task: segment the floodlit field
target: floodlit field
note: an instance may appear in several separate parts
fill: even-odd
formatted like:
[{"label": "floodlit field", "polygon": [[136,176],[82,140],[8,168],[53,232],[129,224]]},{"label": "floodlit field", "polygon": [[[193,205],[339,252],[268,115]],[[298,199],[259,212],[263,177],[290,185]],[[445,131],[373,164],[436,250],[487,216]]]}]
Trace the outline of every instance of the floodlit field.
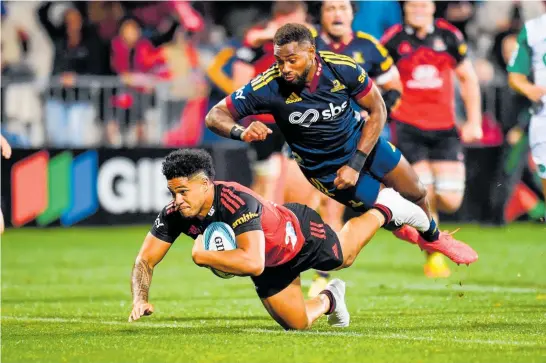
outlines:
[{"label": "floodlit field", "polygon": [[[546,227],[537,225],[521,224],[498,229],[463,226],[456,236],[472,244],[480,254],[480,260],[470,267],[453,265],[453,276],[446,280],[428,280],[422,273],[423,256],[417,248],[396,239],[386,232],[381,232],[363,252],[353,267],[336,275],[347,281],[347,299],[352,318],[350,327],[342,330],[329,328],[324,318],[308,332],[284,332],[264,311],[249,278],[219,279],[208,270],[195,266],[191,259],[191,242],[182,239],[176,242],[164,261],[155,270],[151,292],[151,302],[155,305],[156,313],[135,323],[127,323],[131,306],[129,277],[134,258],[147,231],[147,227],[86,229],[8,230],[2,239],[2,362],[383,362],[546,362]],[[303,277],[308,284],[312,275],[308,273]]]}]

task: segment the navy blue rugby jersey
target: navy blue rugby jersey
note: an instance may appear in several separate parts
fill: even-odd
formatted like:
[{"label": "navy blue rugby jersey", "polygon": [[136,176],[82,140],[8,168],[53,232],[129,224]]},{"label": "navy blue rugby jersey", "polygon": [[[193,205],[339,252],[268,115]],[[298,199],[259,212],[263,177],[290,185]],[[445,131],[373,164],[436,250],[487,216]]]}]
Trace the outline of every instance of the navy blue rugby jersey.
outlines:
[{"label": "navy blue rugby jersey", "polygon": [[359,113],[355,111],[349,100],[362,98],[371,90],[372,82],[363,68],[350,57],[327,51],[319,51],[316,57],[317,69],[310,86],[300,87],[292,85],[283,79],[277,64],[260,74],[243,87],[226,98],[228,109],[236,120],[255,114],[272,114],[292,150],[295,159],[306,176],[312,177],[335,173],[340,167],[348,162],[356,150],[363,124]]},{"label": "navy blue rugby jersey", "polygon": [[316,47],[318,51],[325,50],[349,56],[368,73],[371,78],[375,79],[390,70],[393,64],[393,59],[389,54],[388,50],[376,39],[372,36],[366,33],[359,31],[355,32],[349,42],[336,44],[335,45],[325,32],[321,31],[316,31],[317,36],[315,37]]}]

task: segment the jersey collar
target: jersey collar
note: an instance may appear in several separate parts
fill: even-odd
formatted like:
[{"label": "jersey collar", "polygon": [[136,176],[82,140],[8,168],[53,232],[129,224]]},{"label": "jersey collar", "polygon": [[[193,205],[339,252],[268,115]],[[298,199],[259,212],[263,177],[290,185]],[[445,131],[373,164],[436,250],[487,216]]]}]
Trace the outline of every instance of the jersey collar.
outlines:
[{"label": "jersey collar", "polygon": [[[411,26],[407,24],[405,24],[404,27],[405,32],[410,35],[414,35],[415,33],[415,29]],[[427,34],[431,34],[433,33],[435,29],[434,24],[431,24],[427,29]]]},{"label": "jersey collar", "polygon": [[312,80],[307,87],[308,87],[310,92],[314,92],[316,89],[318,85],[321,73],[322,73],[322,63],[320,57],[316,53],[315,57],[317,68],[314,75]]},{"label": "jersey collar", "polygon": [[354,37],[354,33],[352,32],[351,31],[351,36],[347,42],[339,42],[340,46],[336,49],[335,45],[332,40],[326,32],[322,31],[320,36],[322,40],[326,43],[333,52],[338,53],[342,53],[349,44],[350,44]]}]

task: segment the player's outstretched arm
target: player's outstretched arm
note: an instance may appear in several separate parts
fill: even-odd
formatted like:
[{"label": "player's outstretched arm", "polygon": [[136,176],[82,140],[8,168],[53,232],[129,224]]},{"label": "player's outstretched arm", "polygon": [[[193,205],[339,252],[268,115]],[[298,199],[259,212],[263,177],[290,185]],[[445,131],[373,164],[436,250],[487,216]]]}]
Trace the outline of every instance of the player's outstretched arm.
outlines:
[{"label": "player's outstretched arm", "polygon": [[247,128],[245,128],[238,124],[236,122],[229,110],[225,98],[212,108],[207,115],[205,121],[207,127],[217,134],[224,137],[246,142],[261,141],[265,140],[267,136],[273,132],[262,122],[256,121],[252,122]]},{"label": "player's outstretched arm", "polygon": [[526,97],[533,102],[539,102],[542,97],[546,95],[546,87],[541,87],[530,82],[527,76],[523,74],[519,73],[511,72],[508,76],[508,81],[511,88],[520,93]]},{"label": "player's outstretched arm", "polygon": [[356,101],[361,108],[369,110],[370,116],[363,128],[363,131],[359,142],[357,148],[362,152],[369,155],[376,143],[385,125],[387,117],[387,113],[386,106],[380,92],[376,86],[373,83],[370,90],[365,96],[358,99]]},{"label": "player's outstretched arm", "polygon": [[134,264],[131,276],[131,289],[133,301],[133,306],[132,311],[129,317],[129,322],[136,320],[143,316],[150,315],[153,313],[153,307],[149,302],[149,292],[154,268],[163,258],[169,250],[171,243],[167,243],[148,233]]},{"label": "player's outstretched arm", "polygon": [[461,136],[464,142],[473,142],[478,141],[483,137],[481,107],[481,93],[478,79],[470,60],[466,59],[460,63],[455,70],[456,75],[459,80],[461,88],[461,94],[466,110],[467,120],[461,131]]},{"label": "player's outstretched arm", "polygon": [[258,276],[263,272],[265,265],[265,239],[263,231],[259,230],[254,230],[240,234],[236,237],[237,249],[226,251],[208,251],[204,249],[202,237],[198,237],[195,241],[192,253],[193,260],[197,265],[211,267],[227,273],[230,273],[241,276]]},{"label": "player's outstretched arm", "polygon": [[380,93],[377,87],[372,84],[370,91],[364,96],[356,100],[359,106],[370,111],[370,116],[364,125],[361,137],[357,146],[357,151],[348,164],[343,166],[338,170],[336,179],[334,181],[334,185],[339,189],[345,189],[356,185],[360,172],[364,165],[367,157],[370,153],[377,142],[383,128],[386,122],[387,114],[386,106]]}]

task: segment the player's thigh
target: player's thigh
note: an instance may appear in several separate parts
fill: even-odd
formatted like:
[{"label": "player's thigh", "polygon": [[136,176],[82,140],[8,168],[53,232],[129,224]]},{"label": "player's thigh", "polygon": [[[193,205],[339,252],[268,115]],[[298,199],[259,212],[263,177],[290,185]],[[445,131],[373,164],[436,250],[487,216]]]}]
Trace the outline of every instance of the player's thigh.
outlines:
[{"label": "player's thigh", "polygon": [[265,181],[275,179],[279,176],[281,169],[281,157],[280,155],[284,141],[282,134],[276,125],[272,124],[267,126],[272,129],[274,132],[263,141],[251,143],[250,148],[253,152],[251,156],[252,164],[252,168],[254,175],[260,177],[262,181]]},{"label": "player's thigh", "polygon": [[463,200],[465,187],[466,177],[463,149],[456,130],[453,129],[444,131],[438,132],[439,137],[432,150],[431,161],[430,163],[434,181],[434,188],[439,209],[445,212],[455,212],[460,206]]},{"label": "player's thigh", "polygon": [[336,231],[340,231],[343,226],[343,215],[345,210],[345,206],[337,201],[331,198],[321,195],[320,206],[320,214],[322,218],[332,229]]},{"label": "player's thigh", "polygon": [[286,203],[298,203],[305,204],[313,209],[317,209],[320,204],[322,196],[320,192],[312,186],[308,180],[305,177],[294,160],[290,159],[284,162],[285,167],[283,173],[286,177],[284,189],[284,198]]},{"label": "player's thigh", "polygon": [[282,290],[274,295],[261,300],[265,308],[274,320],[285,329],[293,329],[300,330],[308,328],[309,324],[304,298],[301,286],[301,278],[298,276],[286,287]]},{"label": "player's thigh", "polygon": [[428,193],[425,185],[421,180],[416,170],[409,162],[406,158],[402,156],[397,166],[390,172],[384,176],[381,180],[386,186],[392,188],[401,194],[405,198],[413,202],[418,202],[424,199]]}]

